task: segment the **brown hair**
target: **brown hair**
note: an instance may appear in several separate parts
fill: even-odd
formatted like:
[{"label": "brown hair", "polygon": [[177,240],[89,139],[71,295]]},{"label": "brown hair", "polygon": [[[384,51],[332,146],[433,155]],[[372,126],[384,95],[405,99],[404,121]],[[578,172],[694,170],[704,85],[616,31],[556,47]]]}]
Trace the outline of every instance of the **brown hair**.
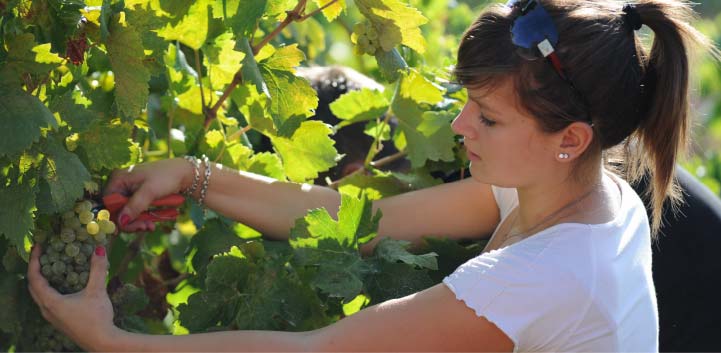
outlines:
[{"label": "brown hair", "polygon": [[539,0],[553,19],[560,35],[556,49],[565,71],[587,103],[578,97],[568,83],[562,80],[545,59],[529,61],[521,57],[511,40],[510,30],[515,13],[503,5],[492,6],[479,16],[463,36],[459,49],[454,75],[459,83],[467,87],[491,88],[505,78],[513,78],[522,108],[534,115],[545,132],[558,132],[574,121],[586,121],[589,114],[593,122],[594,140],[575,165],[582,168],[594,156],[623,142],[622,157],[626,176],[631,183],[648,176],[650,186],[644,197],[650,197],[652,208],[652,232],[654,239],[661,223],[662,206],[668,198],[674,207],[681,201],[681,194],[675,184],[674,171],[677,156],[685,151],[689,121],[689,46],[696,43],[719,58],[717,49],[701,34],[688,23],[694,15],[688,3],[680,0],[641,0],[634,3],[642,23],[654,31],[654,39],[650,53],[646,52],[634,30],[625,22],[621,4],[611,0]]}]

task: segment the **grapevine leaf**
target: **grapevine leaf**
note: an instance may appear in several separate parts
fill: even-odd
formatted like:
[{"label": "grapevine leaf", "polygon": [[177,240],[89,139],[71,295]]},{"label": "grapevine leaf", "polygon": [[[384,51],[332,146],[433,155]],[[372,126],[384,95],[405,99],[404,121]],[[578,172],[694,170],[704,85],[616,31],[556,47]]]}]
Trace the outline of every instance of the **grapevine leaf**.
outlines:
[{"label": "grapevine leaf", "polygon": [[177,40],[191,48],[196,50],[200,49],[203,44],[206,40],[208,34],[209,24],[209,18],[212,17],[209,11],[211,4],[208,0],[194,1],[187,13],[178,23],[174,24],[169,23],[161,29],[157,30],[158,36],[163,38],[168,41],[172,41]]},{"label": "grapevine leaf", "polygon": [[368,261],[373,264],[376,271],[366,278],[365,285],[368,294],[371,298],[371,305],[383,302],[392,299],[400,298],[426,289],[436,284],[429,275],[427,269],[417,269],[410,265],[403,263],[398,263],[388,262],[384,260],[375,259]]},{"label": "grapevine leaf", "polygon": [[327,210],[323,209],[313,209],[303,218],[296,220],[295,226],[291,229],[290,242],[295,251],[296,256],[294,260],[299,266],[306,266],[319,267],[311,283],[331,296],[343,298],[346,303],[359,294],[363,286],[363,277],[373,270],[361,259],[358,246],[369,241],[376,235],[378,225],[381,215],[380,211],[372,215],[372,204],[363,195],[360,199],[347,195],[342,195],[337,222],[331,218]]},{"label": "grapevine leaf", "polygon": [[377,171],[375,175],[366,175],[362,173],[358,173],[343,179],[338,190],[342,193],[352,195],[359,198],[363,191],[371,201],[399,194],[403,192],[403,184],[391,175]]},{"label": "grapevine leaf", "polygon": [[[145,62],[146,67],[151,71],[153,75],[160,74],[164,68],[163,63],[164,54],[169,44],[157,35],[156,30],[165,24],[165,19],[159,16],[155,16],[153,10],[148,6],[143,7],[137,4],[131,8],[126,8],[125,12],[127,22],[140,34],[146,55]],[[126,6],[130,6],[126,0]]]},{"label": "grapevine leaf", "polygon": [[50,104],[50,109],[60,115],[61,119],[71,126],[74,132],[82,132],[88,129],[88,128],[93,121],[100,118],[99,114],[85,108],[81,101],[82,100],[81,91],[72,90],[64,93],[63,95],[55,97]]},{"label": "grapevine leaf", "polygon": [[[339,0],[322,10],[323,15],[325,16],[328,21],[332,21],[338,17],[341,14],[345,7],[345,0]],[[322,7],[334,0],[314,0],[318,7]]]},{"label": "grapevine leaf", "polygon": [[434,270],[438,270],[437,254],[433,253],[428,253],[420,255],[412,254],[406,250],[410,243],[409,241],[397,240],[388,238],[384,238],[374,247],[374,255],[388,262],[394,262],[401,261],[409,265],[414,265],[423,268]]},{"label": "grapevine leaf", "polygon": [[110,22],[110,35],[106,43],[107,54],[115,76],[115,95],[119,111],[130,117],[138,116],[147,103],[149,94],[148,82],[150,78],[150,73],[143,63],[144,51],[140,37],[133,27],[118,22]]},{"label": "grapevine leaf", "polygon": [[313,115],[318,103],[317,94],[306,79],[296,76],[294,72],[294,67],[298,66],[304,58],[303,52],[298,49],[296,44],[277,49],[271,56],[258,62],[258,67],[271,95],[271,114],[278,131],[285,131],[286,136],[291,135],[294,129],[283,126],[290,121],[296,120],[289,124],[297,126],[298,119],[304,119]]},{"label": "grapevine leaf", "polygon": [[365,88],[358,91],[352,91],[344,94],[329,105],[331,112],[340,119],[343,120],[338,126],[339,128],[354,123],[376,119],[384,114],[389,109],[389,103],[382,92]]},{"label": "grapevine leaf", "polygon": [[22,89],[14,87],[10,85],[0,85],[0,119],[0,131],[2,131],[0,142],[0,156],[16,156],[31,146],[34,142],[38,141],[41,134],[41,129],[50,126],[57,127],[57,123],[54,117],[48,108],[39,100]]},{"label": "grapevine leaf", "polygon": [[213,219],[206,222],[204,226],[192,239],[190,243],[190,248],[197,248],[197,251],[193,257],[192,261],[193,267],[197,273],[204,273],[208,264],[213,256],[220,253],[227,252],[232,246],[241,244],[245,241],[236,235],[233,229],[219,219]]},{"label": "grapevine leaf", "polygon": [[264,14],[266,7],[267,0],[255,0],[251,1],[243,0],[228,0],[226,1],[215,1],[213,7],[213,15],[217,18],[224,18],[226,25],[230,26],[235,34],[239,37],[248,35],[255,28],[256,24]]},{"label": "grapevine leaf", "polygon": [[438,254],[437,258],[438,264],[438,271],[431,273],[431,277],[439,283],[445,276],[449,275],[461,265],[472,258],[479,255],[487,243],[488,239],[481,240],[466,246],[461,245],[456,241],[446,237],[442,238],[434,237],[424,237],[422,245],[419,250],[421,252],[432,252]]},{"label": "grapevine leaf", "polygon": [[103,169],[111,170],[119,167],[129,162],[132,156],[133,144],[129,139],[131,136],[131,127],[125,124],[110,125],[106,123],[96,122],[91,126],[89,130],[80,134],[79,145],[87,154],[90,169],[94,171],[100,171]]},{"label": "grapevine leaf", "polygon": [[246,84],[235,89],[231,94],[231,100],[238,106],[240,111],[251,126],[256,130],[269,137],[273,137],[277,135],[277,131],[267,108],[269,104],[269,100],[267,96],[258,92],[252,84]]},{"label": "grapevine leaf", "polygon": [[271,137],[272,143],[282,160],[285,173],[291,181],[300,182],[316,178],[319,172],[326,171],[335,165],[335,160],[337,153],[334,147],[334,142],[329,136],[332,132],[329,126],[319,121],[305,121],[301,125],[293,134],[290,138],[282,137]]},{"label": "grapevine leaf", "polygon": [[40,200],[47,200],[47,203],[38,204],[38,207],[42,213],[61,212],[71,209],[75,202],[83,196],[84,190],[84,182],[90,181],[90,174],[76,155],[67,151],[61,144],[49,138],[44,147],[43,151],[46,157],[42,167],[42,175],[44,180],[40,185]]},{"label": "grapevine leaf", "polygon": [[207,45],[204,50],[204,62],[208,70],[211,86],[216,89],[220,89],[224,87],[232,81],[235,74],[241,66],[241,62],[246,54],[234,50],[235,42],[233,33],[226,32],[215,38],[212,45]]},{"label": "grapevine leaf", "polygon": [[11,244],[15,246],[19,249],[24,249],[24,238],[27,233],[34,228],[34,221],[33,217],[36,209],[35,200],[35,195],[37,191],[37,187],[31,184],[31,180],[23,178],[23,181],[18,180],[14,183],[10,185],[0,185],[0,199],[4,206],[0,208],[0,234],[4,234],[6,238],[10,240]]},{"label": "grapevine leaf", "polygon": [[[383,50],[388,51],[399,43],[407,46],[421,54],[425,52],[426,43],[419,27],[429,21],[416,9],[399,0],[356,0],[355,4],[364,16],[370,20],[377,28],[382,29],[379,33],[381,42],[384,46]],[[383,41],[389,41],[386,45]]]},{"label": "grapevine leaf", "polygon": [[16,276],[0,270],[0,307],[4,308],[0,312],[0,332],[17,333],[22,330],[20,322],[21,318],[19,314],[20,303],[19,299],[20,293],[20,282]]},{"label": "grapevine leaf", "polygon": [[279,180],[285,180],[286,178],[282,163],[278,155],[266,152],[264,152],[253,155],[247,164],[247,171],[258,174],[267,176]]},{"label": "grapevine leaf", "polygon": [[450,127],[450,122],[454,117],[453,113],[446,112],[424,111],[423,103],[434,103],[440,96],[434,93],[421,92],[417,87],[422,87],[425,91],[436,87],[432,85],[424,84],[424,78],[413,71],[402,78],[399,94],[394,99],[392,105],[392,111],[398,119],[402,135],[407,142],[408,157],[414,168],[422,167],[426,160],[433,160],[454,161],[453,147],[455,146],[454,135]]},{"label": "grapevine leaf", "polygon": [[64,61],[61,57],[55,53],[51,53],[51,44],[47,43],[38,45],[33,34],[29,33],[22,33],[9,39],[6,43],[8,47],[8,55],[3,70],[7,70],[8,79],[15,81],[16,83],[20,82],[20,76],[26,73],[44,75],[59,66]]}]

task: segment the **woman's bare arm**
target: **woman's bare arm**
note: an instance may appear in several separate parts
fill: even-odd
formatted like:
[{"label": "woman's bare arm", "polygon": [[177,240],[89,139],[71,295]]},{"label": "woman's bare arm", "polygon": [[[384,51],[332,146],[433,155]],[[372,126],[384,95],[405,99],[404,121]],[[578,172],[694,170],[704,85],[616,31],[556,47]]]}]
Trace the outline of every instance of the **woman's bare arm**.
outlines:
[{"label": "woman's bare arm", "polygon": [[[488,234],[495,228],[500,216],[489,185],[468,179],[457,182],[444,184],[375,201],[373,209],[381,209],[383,214],[379,227],[379,237],[362,248],[363,253],[368,254],[383,236],[411,241],[415,245],[419,243],[421,236],[431,235],[446,236],[454,239],[467,238],[478,238]],[[305,215],[309,209],[325,207],[333,218],[337,219],[337,212],[340,205],[340,196],[337,191],[323,186],[282,182],[252,173],[237,171],[215,164],[206,200],[208,206],[222,214],[256,229],[273,239],[287,239],[296,219]]]},{"label": "woman's bare arm", "polygon": [[472,351],[509,352],[513,350],[513,343],[506,334],[484,317],[479,317],[461,301],[442,283],[421,292],[370,307],[323,328],[307,332],[249,331],[232,331],[196,334],[183,336],[143,335],[118,330],[91,349],[103,351],[220,351],[331,352],[354,351]]}]

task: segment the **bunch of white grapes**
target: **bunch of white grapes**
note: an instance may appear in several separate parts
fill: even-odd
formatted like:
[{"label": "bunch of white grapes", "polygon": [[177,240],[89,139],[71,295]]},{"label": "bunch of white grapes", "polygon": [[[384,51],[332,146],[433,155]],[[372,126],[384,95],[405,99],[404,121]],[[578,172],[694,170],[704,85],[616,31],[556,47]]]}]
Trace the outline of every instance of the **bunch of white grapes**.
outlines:
[{"label": "bunch of white grapes", "polygon": [[370,55],[375,55],[378,50],[382,50],[378,32],[371,22],[365,21],[354,24],[353,33],[351,36],[351,40],[355,45],[354,50],[357,55],[367,54]]},{"label": "bunch of white grapes", "polygon": [[35,234],[35,241],[43,244],[43,253],[40,258],[41,271],[53,287],[63,294],[78,292],[86,286],[89,277],[90,261],[93,252],[98,245],[106,245],[107,237],[115,232],[116,226],[110,219],[110,214],[108,210],[99,210],[96,215],[93,211],[93,205],[88,199],[75,203],[74,210],[66,212],[62,216],[59,234],[50,234],[39,232]]}]

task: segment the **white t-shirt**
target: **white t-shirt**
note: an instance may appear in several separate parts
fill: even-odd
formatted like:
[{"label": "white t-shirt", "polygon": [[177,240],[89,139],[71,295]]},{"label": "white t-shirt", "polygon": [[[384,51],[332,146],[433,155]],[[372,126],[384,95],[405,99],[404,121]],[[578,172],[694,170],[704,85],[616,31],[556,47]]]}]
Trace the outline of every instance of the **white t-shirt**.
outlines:
[{"label": "white t-shirt", "polygon": [[[501,329],[514,343],[514,351],[549,351],[658,352],[658,312],[652,273],[652,255],[647,214],[642,201],[628,183],[615,176],[611,176],[621,188],[621,210],[613,221],[601,224],[564,223],[555,225],[511,245],[479,255],[462,265],[443,281],[466,305]],[[503,220],[518,203],[516,189],[492,187]]]}]

